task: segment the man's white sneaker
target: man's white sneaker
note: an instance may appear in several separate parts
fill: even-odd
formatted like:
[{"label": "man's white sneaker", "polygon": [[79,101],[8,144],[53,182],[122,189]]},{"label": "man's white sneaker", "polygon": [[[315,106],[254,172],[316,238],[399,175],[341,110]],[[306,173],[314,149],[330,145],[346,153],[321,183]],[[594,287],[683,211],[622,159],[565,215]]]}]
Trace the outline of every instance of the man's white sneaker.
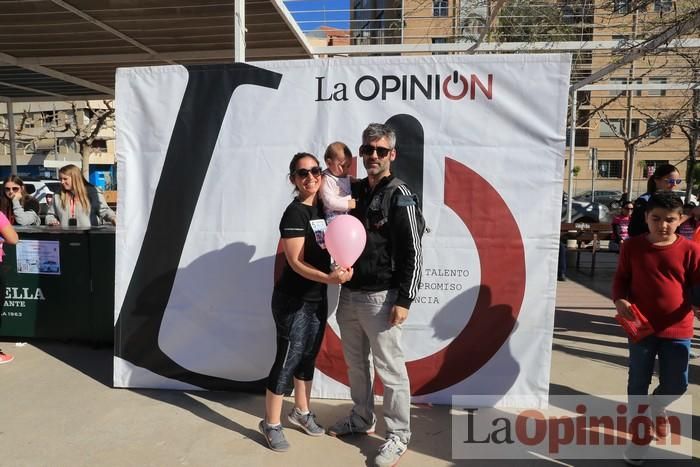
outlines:
[{"label": "man's white sneaker", "polygon": [[407,445],[401,441],[399,437],[395,435],[389,435],[385,443],[379,448],[379,452],[375,459],[375,467],[393,467],[398,463],[401,457],[407,451]]}]

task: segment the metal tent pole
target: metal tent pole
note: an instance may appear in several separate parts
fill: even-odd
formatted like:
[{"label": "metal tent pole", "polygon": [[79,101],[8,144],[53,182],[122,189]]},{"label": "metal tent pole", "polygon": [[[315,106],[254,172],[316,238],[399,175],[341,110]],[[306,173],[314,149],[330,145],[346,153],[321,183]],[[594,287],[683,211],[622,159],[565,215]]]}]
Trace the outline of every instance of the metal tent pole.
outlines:
[{"label": "metal tent pole", "polygon": [[572,88],[570,96],[571,100],[570,121],[569,153],[568,172],[569,179],[568,180],[567,216],[567,223],[571,223],[572,217],[573,184],[574,170],[575,143],[576,129],[576,114],[577,94],[577,90]]},{"label": "metal tent pole", "polygon": [[14,121],[13,104],[11,99],[6,102],[7,106],[7,116],[9,132],[10,149],[11,171],[12,174],[17,174],[17,167],[16,144],[15,125]]},{"label": "metal tent pole", "polygon": [[245,62],[245,0],[234,0],[234,62]]}]

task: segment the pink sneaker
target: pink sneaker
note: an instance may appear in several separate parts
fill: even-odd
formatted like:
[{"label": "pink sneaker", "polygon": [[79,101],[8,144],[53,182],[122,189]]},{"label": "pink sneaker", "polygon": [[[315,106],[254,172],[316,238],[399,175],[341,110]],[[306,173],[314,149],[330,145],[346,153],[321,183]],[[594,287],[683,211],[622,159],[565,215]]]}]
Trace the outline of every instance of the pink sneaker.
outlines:
[{"label": "pink sneaker", "polygon": [[6,354],[1,351],[0,352],[0,364],[3,364],[11,362],[14,358],[12,355]]}]

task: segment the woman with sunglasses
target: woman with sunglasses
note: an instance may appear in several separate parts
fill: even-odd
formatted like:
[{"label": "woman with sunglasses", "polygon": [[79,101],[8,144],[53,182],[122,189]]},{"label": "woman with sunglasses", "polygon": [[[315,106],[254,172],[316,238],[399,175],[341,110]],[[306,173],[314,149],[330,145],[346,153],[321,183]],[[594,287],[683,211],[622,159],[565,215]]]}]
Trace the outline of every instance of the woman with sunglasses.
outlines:
[{"label": "woman with sunglasses", "polygon": [[41,225],[41,220],[39,214],[40,207],[38,201],[34,198],[27,194],[23,180],[18,175],[11,175],[4,180],[3,187],[4,196],[0,196],[0,211],[7,217],[11,224],[23,226],[32,225]]},{"label": "woman with sunglasses", "polygon": [[622,244],[625,241],[629,238],[629,225],[634,207],[633,203],[628,201],[623,203],[620,214],[614,216],[611,224],[612,230],[612,237],[609,244],[609,249],[612,251],[619,251]]},{"label": "woman with sunglasses", "polygon": [[629,227],[629,236],[631,237],[643,234],[648,233],[648,228],[645,219],[646,206],[651,195],[657,192],[664,191],[673,191],[676,186],[682,183],[682,179],[679,171],[674,165],[668,164],[664,164],[657,167],[653,175],[647,179],[647,192],[640,196],[634,203],[634,209],[631,216]]},{"label": "woman with sunglasses", "polygon": [[288,416],[288,421],[311,436],[322,436],[326,431],[316,423],[314,414],[309,411],[309,402],[316,357],[319,351],[325,329],[327,316],[327,298],[326,284],[341,284],[352,278],[352,269],[330,269],[330,257],[323,243],[326,224],[322,207],[319,201],[319,190],[322,184],[322,172],[317,158],[309,153],[299,153],[294,155],[289,166],[289,180],[294,185],[297,196],[287,207],[280,222],[281,245],[286,260],[280,277],[275,284],[271,302],[272,312],[276,327],[277,339],[276,357],[268,377],[265,404],[265,418],[259,422],[259,429],[263,434],[270,449],[277,451],[285,451],[290,447],[282,431],[281,416],[284,395],[294,390],[294,407]]},{"label": "woman with sunglasses", "polygon": [[80,169],[71,163],[59,169],[59,178],[61,185],[61,189],[50,206],[46,218],[46,225],[89,227],[109,223],[116,226],[116,214],[107,204],[101,191],[96,187],[85,180]]}]

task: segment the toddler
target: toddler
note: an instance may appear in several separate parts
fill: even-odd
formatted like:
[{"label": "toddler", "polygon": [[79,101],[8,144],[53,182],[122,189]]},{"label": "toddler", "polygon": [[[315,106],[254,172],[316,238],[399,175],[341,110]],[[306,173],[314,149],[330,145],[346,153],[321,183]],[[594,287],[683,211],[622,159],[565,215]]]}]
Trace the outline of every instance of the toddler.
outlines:
[{"label": "toddler", "polygon": [[352,155],[347,145],[341,142],[334,142],[329,145],[325,152],[324,158],[327,168],[323,172],[323,182],[321,188],[320,195],[323,205],[326,222],[329,223],[338,215],[345,214],[350,210],[355,208],[355,201],[351,195],[351,178],[348,174],[352,161]]}]

